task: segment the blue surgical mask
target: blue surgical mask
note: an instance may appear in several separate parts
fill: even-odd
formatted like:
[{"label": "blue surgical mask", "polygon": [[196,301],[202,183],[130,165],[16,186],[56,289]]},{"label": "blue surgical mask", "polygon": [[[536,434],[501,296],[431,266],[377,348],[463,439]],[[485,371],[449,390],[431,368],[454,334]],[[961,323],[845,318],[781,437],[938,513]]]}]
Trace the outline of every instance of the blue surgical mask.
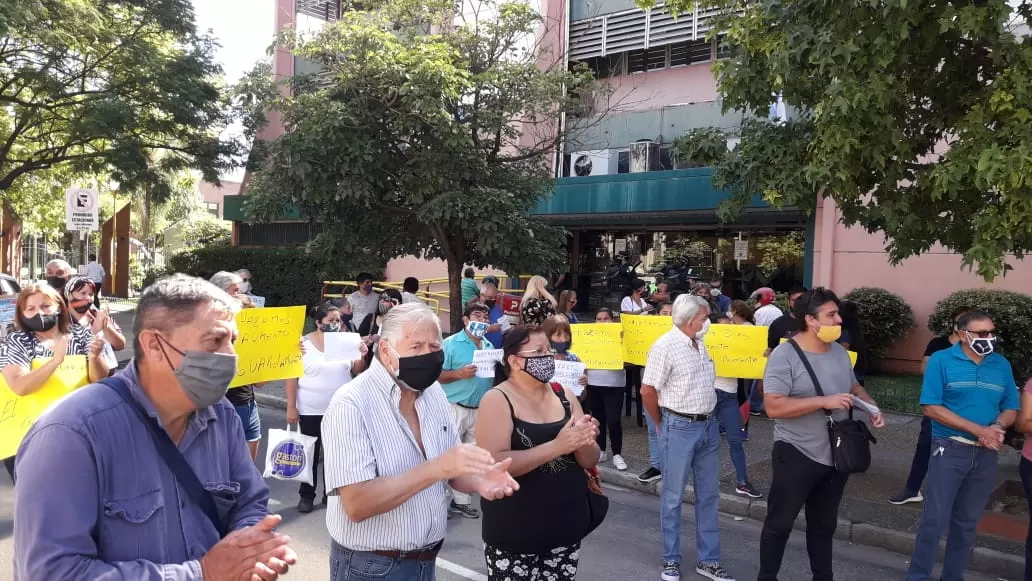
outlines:
[{"label": "blue surgical mask", "polygon": [[466,328],[471,336],[478,339],[482,338],[486,333],[488,328],[488,324],[480,321],[469,321]]},{"label": "blue surgical mask", "polygon": [[552,341],[551,345],[554,351],[561,354],[565,354],[569,349],[571,345],[571,341],[561,341],[563,342]]}]

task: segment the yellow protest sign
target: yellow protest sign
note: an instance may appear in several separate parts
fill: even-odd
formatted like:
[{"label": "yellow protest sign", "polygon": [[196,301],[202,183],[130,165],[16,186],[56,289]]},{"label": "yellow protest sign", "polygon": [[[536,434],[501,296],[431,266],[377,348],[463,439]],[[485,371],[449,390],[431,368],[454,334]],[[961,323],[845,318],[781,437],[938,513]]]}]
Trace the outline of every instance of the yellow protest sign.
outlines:
[{"label": "yellow protest sign", "polygon": [[238,356],[238,373],[230,387],[236,387],[269,381],[300,377],[303,373],[300,343],[306,310],[304,306],[242,309],[236,319],[239,335],[235,344],[235,349]]},{"label": "yellow protest sign", "polygon": [[[0,458],[7,458],[16,454],[18,447],[35,420],[51,405],[72,391],[89,383],[86,355],[68,355],[41,388],[28,395],[20,396],[11,391],[0,375]],[[33,370],[37,369],[48,362],[51,358],[42,358],[31,361]]]},{"label": "yellow protest sign", "polygon": [[717,376],[730,378],[761,379],[766,365],[764,354],[767,344],[767,327],[745,325],[712,324],[703,341],[714,363]]},{"label": "yellow protest sign", "polygon": [[647,359],[648,353],[652,346],[662,335],[671,330],[672,326],[672,317],[666,316],[631,315],[623,314],[621,318],[624,338],[624,360],[629,363],[645,366]]},{"label": "yellow protest sign", "polygon": [[623,356],[622,325],[607,323],[592,323],[571,325],[573,350],[588,369],[598,369],[619,370],[624,368]]}]

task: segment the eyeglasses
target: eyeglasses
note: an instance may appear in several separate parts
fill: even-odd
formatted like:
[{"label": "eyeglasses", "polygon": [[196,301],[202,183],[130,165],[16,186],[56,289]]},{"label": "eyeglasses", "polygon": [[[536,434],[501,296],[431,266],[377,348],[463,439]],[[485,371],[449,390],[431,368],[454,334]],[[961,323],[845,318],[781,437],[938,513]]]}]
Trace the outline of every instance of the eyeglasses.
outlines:
[{"label": "eyeglasses", "polygon": [[554,349],[549,348],[542,350],[534,350],[532,351],[528,350],[516,352],[516,356],[517,355],[524,357],[536,357],[554,355],[556,353]]},{"label": "eyeglasses", "polygon": [[974,336],[981,338],[991,338],[995,336],[995,330],[977,330],[979,331],[971,330],[965,330],[966,332]]}]

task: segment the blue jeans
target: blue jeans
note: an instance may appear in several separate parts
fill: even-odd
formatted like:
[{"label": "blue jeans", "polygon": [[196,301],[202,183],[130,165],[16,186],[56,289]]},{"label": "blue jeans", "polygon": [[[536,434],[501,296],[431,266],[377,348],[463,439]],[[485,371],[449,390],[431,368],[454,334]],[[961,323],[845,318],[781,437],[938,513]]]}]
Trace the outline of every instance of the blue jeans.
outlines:
[{"label": "blue jeans", "polygon": [[971,549],[976,539],[976,527],[996,484],[998,458],[997,453],[986,448],[966,444],[945,438],[933,438],[927,478],[924,510],[919,525],[907,581],[925,581],[930,579],[937,557],[940,538],[944,530],[948,531],[941,581],[962,581]]},{"label": "blue jeans", "polygon": [[730,393],[720,390],[716,390],[717,398],[717,406],[715,412],[719,421],[724,427],[730,452],[730,457],[736,472],[736,484],[746,484],[748,480],[745,455],[742,440],[740,410],[736,393]]},{"label": "blue jeans", "polygon": [[750,412],[764,412],[764,402],[763,397],[759,389],[760,380],[752,380],[749,392],[749,396]]},{"label": "blue jeans", "polygon": [[350,550],[331,540],[330,567],[330,581],[435,581],[436,560],[419,561],[398,559],[367,552],[363,552]]},{"label": "blue jeans", "polygon": [[910,493],[916,493],[920,491],[928,469],[930,455],[931,453],[931,419],[925,415],[922,419],[919,436],[913,457],[912,463],[905,488]]},{"label": "blue jeans", "polygon": [[650,462],[650,466],[662,472],[662,454],[658,436],[655,424],[650,414],[646,413],[645,418],[647,424],[648,436],[648,443]]},{"label": "blue jeans", "polygon": [[668,412],[664,411],[660,429],[660,443],[663,454],[663,482],[660,500],[661,531],[663,538],[663,561],[681,562],[679,531],[682,520],[682,511],[684,491],[690,475],[692,474],[696,498],[695,503],[696,539],[697,561],[704,563],[718,563],[720,558],[720,544],[718,518],[719,500],[719,447],[720,437],[716,421],[695,422]]}]

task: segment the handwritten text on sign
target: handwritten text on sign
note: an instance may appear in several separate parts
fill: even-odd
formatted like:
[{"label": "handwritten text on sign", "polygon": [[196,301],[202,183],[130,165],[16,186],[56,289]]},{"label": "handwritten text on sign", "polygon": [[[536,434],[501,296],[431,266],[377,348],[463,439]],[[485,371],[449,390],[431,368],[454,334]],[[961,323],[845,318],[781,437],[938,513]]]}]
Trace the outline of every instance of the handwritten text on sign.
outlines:
[{"label": "handwritten text on sign", "polygon": [[571,326],[573,350],[589,369],[618,370],[624,368],[623,357],[622,327],[617,324],[608,323],[575,324]]},{"label": "handwritten text on sign", "polygon": [[621,316],[624,339],[624,360],[630,363],[644,366],[647,361],[648,353],[652,346],[662,335],[671,330],[673,325],[671,316],[630,315],[625,314]]},{"label": "handwritten text on sign", "polygon": [[303,374],[300,343],[305,315],[305,306],[256,309],[245,309],[239,312],[236,319],[239,335],[235,347],[239,359],[237,376],[230,386],[235,387],[269,381],[299,377]]},{"label": "handwritten text on sign", "polygon": [[757,379],[762,379],[766,361],[764,355],[767,345],[767,327],[743,325],[713,324],[710,328],[703,341],[714,363],[717,377]]},{"label": "handwritten text on sign", "polygon": [[[28,395],[20,396],[13,393],[0,375],[0,458],[5,458],[15,455],[18,447],[35,420],[51,405],[72,391],[88,383],[87,363],[85,355],[70,355],[65,357],[61,364],[41,388]],[[41,358],[32,361],[33,370],[49,362],[50,358]]]},{"label": "handwritten text on sign", "polygon": [[495,378],[495,364],[502,360],[503,352],[501,349],[493,349],[491,350],[479,350],[475,351],[472,363],[476,368],[476,376],[483,378]]},{"label": "handwritten text on sign", "polygon": [[575,395],[579,397],[583,391],[584,386],[580,384],[580,379],[585,373],[585,364],[576,362],[556,360],[555,365],[555,375],[551,381],[559,383],[564,387],[569,388]]}]

